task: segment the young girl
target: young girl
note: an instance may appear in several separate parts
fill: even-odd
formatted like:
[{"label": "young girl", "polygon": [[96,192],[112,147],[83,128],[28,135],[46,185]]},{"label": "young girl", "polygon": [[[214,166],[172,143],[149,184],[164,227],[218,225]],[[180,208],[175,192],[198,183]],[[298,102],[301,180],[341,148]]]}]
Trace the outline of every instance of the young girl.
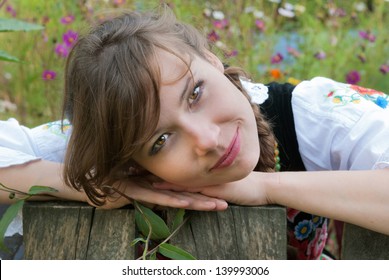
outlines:
[{"label": "young girl", "polygon": [[[79,39],[69,57],[66,69],[64,112],[72,127],[64,161],[64,182],[79,192],[73,192],[61,182],[59,167],[56,163],[54,180],[65,196],[86,200],[96,205],[118,206],[119,202],[109,202],[118,190],[140,200],[164,205],[202,210],[223,210],[226,206],[225,201],[247,205],[281,204],[288,207],[288,242],[294,249],[292,257],[303,259],[320,258],[327,236],[327,217],[353,223],[370,229],[389,234],[389,169],[389,110],[383,108],[388,98],[382,93],[321,78],[303,82],[295,87],[288,84],[255,84],[248,81],[248,76],[239,68],[227,67],[210,51],[205,38],[192,27],[180,22],[167,10],[160,13],[129,13],[104,22]],[[8,175],[16,166],[0,172],[0,181]],[[22,167],[39,170],[35,163]],[[65,139],[61,149],[65,150]]]}]

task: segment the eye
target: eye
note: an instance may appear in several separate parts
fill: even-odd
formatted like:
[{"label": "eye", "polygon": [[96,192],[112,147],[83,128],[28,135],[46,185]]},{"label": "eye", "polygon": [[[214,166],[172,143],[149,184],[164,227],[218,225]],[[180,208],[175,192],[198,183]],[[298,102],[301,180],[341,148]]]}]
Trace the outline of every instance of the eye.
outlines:
[{"label": "eye", "polygon": [[154,155],[158,153],[163,147],[168,139],[170,135],[168,133],[164,133],[156,140],[151,148],[149,155]]},{"label": "eye", "polygon": [[203,81],[200,81],[195,84],[195,85],[192,92],[189,94],[188,99],[189,106],[191,106],[196,105],[199,101],[201,97],[203,90]]}]

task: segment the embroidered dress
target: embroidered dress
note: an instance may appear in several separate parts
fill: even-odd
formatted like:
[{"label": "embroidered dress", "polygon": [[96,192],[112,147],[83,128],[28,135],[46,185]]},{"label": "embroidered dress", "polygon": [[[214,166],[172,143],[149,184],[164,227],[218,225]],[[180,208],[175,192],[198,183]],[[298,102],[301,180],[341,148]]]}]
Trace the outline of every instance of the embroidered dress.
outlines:
[{"label": "embroidered dress", "polygon": [[[291,85],[274,83],[268,84],[268,99],[260,103],[261,110],[273,125],[275,134],[280,147],[281,171],[354,170],[364,170],[389,167],[389,118],[389,111],[388,106],[389,96],[381,92],[352,85],[336,82],[332,80],[318,77],[310,81],[301,82],[296,88]],[[288,258],[307,259],[326,259],[323,250],[326,243],[328,219],[289,208],[287,210],[288,244],[291,248],[288,253]]]}]

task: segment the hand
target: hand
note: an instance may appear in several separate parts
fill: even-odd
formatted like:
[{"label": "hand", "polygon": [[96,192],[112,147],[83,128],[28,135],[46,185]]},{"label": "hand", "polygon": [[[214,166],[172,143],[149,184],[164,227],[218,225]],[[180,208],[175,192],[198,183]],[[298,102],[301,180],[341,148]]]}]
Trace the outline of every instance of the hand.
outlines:
[{"label": "hand", "polygon": [[[199,193],[183,192],[179,192],[167,190],[156,189],[152,187],[145,187],[141,186],[129,180],[112,187],[119,189],[119,192],[132,199],[146,204],[150,204],[175,208],[181,208],[202,211],[214,211],[225,210],[229,205],[222,199],[207,196]],[[107,198],[106,204],[100,208],[108,209],[119,208],[131,203],[129,199],[118,193]]]},{"label": "hand", "polygon": [[265,183],[273,173],[251,172],[248,176],[240,180],[223,184],[196,188],[183,186],[174,185],[166,182],[153,184],[155,187],[161,190],[170,190],[178,192],[193,192],[200,193],[209,197],[219,198],[232,203],[242,205],[264,205],[272,203],[269,198],[266,191],[266,185]]}]

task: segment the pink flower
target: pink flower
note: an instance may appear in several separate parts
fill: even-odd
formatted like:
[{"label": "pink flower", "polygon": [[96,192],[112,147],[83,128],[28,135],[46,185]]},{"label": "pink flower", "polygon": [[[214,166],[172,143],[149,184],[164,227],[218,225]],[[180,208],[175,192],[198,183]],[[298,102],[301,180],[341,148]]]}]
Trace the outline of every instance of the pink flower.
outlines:
[{"label": "pink flower", "polygon": [[382,64],[379,69],[381,73],[386,74],[389,72],[389,65],[387,64]]},{"label": "pink flower", "polygon": [[71,23],[75,20],[75,17],[72,15],[68,15],[63,17],[62,17],[60,21],[62,24],[67,25]]},{"label": "pink flower", "polygon": [[264,32],[266,27],[265,26],[265,22],[263,20],[257,19],[255,20],[255,24],[260,31],[263,32]]},{"label": "pink flower", "polygon": [[359,31],[359,36],[363,39],[367,40],[371,42],[375,42],[376,38],[376,36],[369,31]]},{"label": "pink flower", "polygon": [[53,80],[55,79],[57,74],[56,73],[55,71],[49,70],[44,70],[42,74],[42,79],[47,81],[49,80]]},{"label": "pink flower", "polygon": [[356,84],[361,80],[361,76],[359,72],[355,70],[353,70],[349,72],[346,75],[346,82],[349,84]]},{"label": "pink flower", "polygon": [[320,51],[316,53],[315,52],[314,56],[316,59],[321,60],[325,59],[326,57],[326,53],[324,51]]},{"label": "pink flower", "polygon": [[227,19],[220,19],[222,20],[217,20],[213,21],[213,26],[218,29],[222,29],[228,26],[229,22]]},{"label": "pink flower", "polygon": [[273,64],[277,64],[282,62],[283,61],[283,57],[281,53],[277,53],[277,54],[271,57],[271,63]]},{"label": "pink flower", "polygon": [[6,12],[10,14],[12,17],[16,17],[16,11],[11,5],[7,5],[6,8]]},{"label": "pink flower", "polygon": [[55,48],[55,52],[58,56],[63,57],[64,57],[64,58],[68,56],[69,50],[66,44],[64,43],[60,44],[56,44]]},{"label": "pink flower", "polygon": [[117,5],[121,5],[125,3],[125,0],[113,0],[113,4],[119,6]]},{"label": "pink flower", "polygon": [[67,32],[63,34],[63,40],[67,47],[71,47],[76,41],[78,37],[78,33],[71,30],[68,30]]},{"label": "pink flower", "polygon": [[220,37],[213,29],[207,36],[207,38],[209,41],[214,43],[215,42],[219,40],[220,38]]}]

